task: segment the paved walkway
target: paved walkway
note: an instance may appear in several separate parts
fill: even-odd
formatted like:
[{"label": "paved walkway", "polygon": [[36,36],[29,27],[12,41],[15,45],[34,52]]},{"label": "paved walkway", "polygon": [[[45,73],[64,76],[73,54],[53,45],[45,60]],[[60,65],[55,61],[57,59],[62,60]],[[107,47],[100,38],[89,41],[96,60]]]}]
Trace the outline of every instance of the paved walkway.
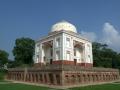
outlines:
[{"label": "paved walkway", "polygon": [[0,84],[9,84],[13,82],[11,82],[0,82]]}]

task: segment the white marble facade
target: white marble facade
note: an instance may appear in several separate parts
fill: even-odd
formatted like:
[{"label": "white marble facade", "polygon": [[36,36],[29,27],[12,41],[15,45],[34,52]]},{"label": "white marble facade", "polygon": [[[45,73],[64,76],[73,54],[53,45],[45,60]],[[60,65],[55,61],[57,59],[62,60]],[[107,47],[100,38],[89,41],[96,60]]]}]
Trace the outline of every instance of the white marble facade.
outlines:
[{"label": "white marble facade", "polygon": [[83,37],[79,34],[78,35],[76,27],[72,24],[66,21],[62,21],[57,23],[52,26],[51,30],[48,35],[36,41],[35,48],[34,64],[35,63],[42,63],[47,64],[47,63],[51,64],[54,61],[64,60],[71,61],[76,61],[76,63],[88,63],[92,64],[93,63],[92,48],[92,43],[87,39]]}]

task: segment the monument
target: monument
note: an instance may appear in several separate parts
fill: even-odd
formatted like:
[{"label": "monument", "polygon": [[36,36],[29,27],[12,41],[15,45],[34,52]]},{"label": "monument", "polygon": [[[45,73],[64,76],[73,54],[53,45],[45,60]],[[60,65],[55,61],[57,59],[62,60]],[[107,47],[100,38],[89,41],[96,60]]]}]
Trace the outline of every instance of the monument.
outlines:
[{"label": "monument", "polygon": [[117,69],[107,68],[101,68],[93,67],[93,56],[95,55],[92,55],[92,42],[87,39],[79,34],[77,31],[76,27],[72,24],[66,21],[62,21],[53,25],[48,35],[37,40],[36,41],[35,48],[34,63],[34,67],[28,68],[14,68],[8,69],[7,79],[9,80],[21,82],[25,82],[32,83],[48,85],[65,87],[65,86],[69,87],[76,86],[91,84],[104,83],[117,81],[119,78],[119,72]]}]

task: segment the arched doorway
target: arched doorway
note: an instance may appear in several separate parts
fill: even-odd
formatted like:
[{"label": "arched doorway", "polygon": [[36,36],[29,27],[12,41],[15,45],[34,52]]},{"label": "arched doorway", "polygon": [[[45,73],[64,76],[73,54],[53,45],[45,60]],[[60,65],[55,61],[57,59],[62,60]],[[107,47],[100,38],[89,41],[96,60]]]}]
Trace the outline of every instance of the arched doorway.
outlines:
[{"label": "arched doorway", "polygon": [[73,45],[74,43],[74,62],[75,66],[77,63],[81,63],[83,60],[83,56],[84,52],[83,47],[83,43],[76,41],[74,41]]}]

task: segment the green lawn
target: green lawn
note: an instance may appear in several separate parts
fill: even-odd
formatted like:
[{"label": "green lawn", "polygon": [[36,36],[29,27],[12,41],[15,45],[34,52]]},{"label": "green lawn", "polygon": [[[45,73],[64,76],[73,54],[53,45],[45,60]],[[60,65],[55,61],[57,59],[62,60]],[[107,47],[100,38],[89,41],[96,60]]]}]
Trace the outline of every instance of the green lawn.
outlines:
[{"label": "green lawn", "polygon": [[21,84],[13,83],[10,84],[10,83],[6,84],[0,84],[0,90],[48,90],[50,89],[46,87],[42,87],[30,85]]},{"label": "green lawn", "polygon": [[[5,84],[0,83],[0,90],[60,90],[58,89],[53,89],[45,87],[36,86],[30,85],[21,84],[13,83],[5,83],[7,84],[3,83]],[[120,84],[118,83],[116,84],[111,84],[97,85],[83,87],[71,88],[66,90],[120,90]]]},{"label": "green lawn", "polygon": [[102,85],[96,85],[83,87],[79,87],[70,89],[71,90],[120,90],[120,84],[106,84]]}]

